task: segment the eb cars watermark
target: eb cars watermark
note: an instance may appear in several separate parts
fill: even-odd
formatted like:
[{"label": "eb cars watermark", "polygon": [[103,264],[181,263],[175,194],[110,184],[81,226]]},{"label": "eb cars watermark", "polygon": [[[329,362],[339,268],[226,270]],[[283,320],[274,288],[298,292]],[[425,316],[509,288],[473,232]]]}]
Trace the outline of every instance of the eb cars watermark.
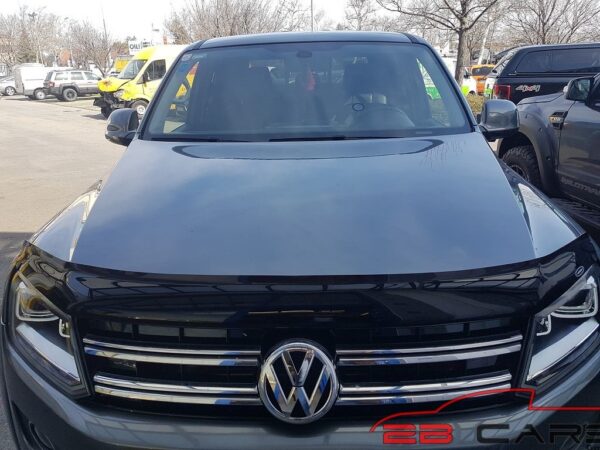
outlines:
[{"label": "eb cars watermark", "polygon": [[[511,388],[480,391],[455,398],[431,410],[401,412],[389,415],[376,422],[369,430],[372,433],[382,432],[382,443],[387,445],[414,446],[447,446],[451,444],[467,444],[457,439],[457,429],[454,424],[443,421],[433,421],[425,423],[416,423],[410,418],[421,417],[436,417],[457,403],[478,397],[496,394],[519,394],[528,398],[528,410],[532,412],[543,411],[600,412],[600,406],[566,406],[560,407],[535,405],[535,390],[528,388]],[[569,442],[573,444],[584,444],[588,447],[600,448],[600,423],[584,424],[580,422],[566,423],[549,423],[542,427],[521,420],[518,425],[510,425],[506,423],[487,423],[477,424],[465,434],[475,443],[483,445],[496,444],[539,444],[553,446],[560,442]],[[509,432],[512,438],[506,437]]]}]

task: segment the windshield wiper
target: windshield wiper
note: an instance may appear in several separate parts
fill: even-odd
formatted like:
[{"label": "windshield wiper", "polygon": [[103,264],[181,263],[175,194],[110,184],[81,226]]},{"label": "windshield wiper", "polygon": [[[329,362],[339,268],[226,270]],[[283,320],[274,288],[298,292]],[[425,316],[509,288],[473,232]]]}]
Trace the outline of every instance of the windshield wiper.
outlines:
[{"label": "windshield wiper", "polygon": [[151,137],[150,140],[155,141],[164,141],[187,142],[240,142],[251,142],[246,140],[227,139],[215,137],[206,137],[184,136],[157,136],[155,137]]},{"label": "windshield wiper", "polygon": [[324,141],[347,140],[352,140],[375,139],[386,139],[393,138],[401,136],[357,136],[335,135],[329,136],[315,136],[297,137],[293,137],[275,138],[269,139],[269,142],[275,142],[298,141]]}]

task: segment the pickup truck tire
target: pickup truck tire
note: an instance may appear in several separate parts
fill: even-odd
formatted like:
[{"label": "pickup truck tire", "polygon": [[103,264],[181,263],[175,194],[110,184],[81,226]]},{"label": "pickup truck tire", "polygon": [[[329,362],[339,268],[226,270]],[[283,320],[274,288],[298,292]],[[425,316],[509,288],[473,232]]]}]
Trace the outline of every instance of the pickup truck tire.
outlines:
[{"label": "pickup truck tire", "polygon": [[78,95],[77,91],[75,89],[71,88],[65,88],[62,92],[62,97],[65,101],[70,102],[71,102],[77,99]]},{"label": "pickup truck tire", "polygon": [[501,157],[503,161],[520,176],[537,187],[541,187],[541,176],[534,148],[530,145],[524,145],[511,148]]}]

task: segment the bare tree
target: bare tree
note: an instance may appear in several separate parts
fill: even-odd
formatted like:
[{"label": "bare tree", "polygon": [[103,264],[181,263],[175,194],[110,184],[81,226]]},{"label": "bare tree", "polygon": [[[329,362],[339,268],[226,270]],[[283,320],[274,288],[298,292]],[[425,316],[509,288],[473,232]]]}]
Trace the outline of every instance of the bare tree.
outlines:
[{"label": "bare tree", "polygon": [[413,24],[430,27],[440,30],[447,30],[455,34],[458,40],[457,59],[455,78],[461,84],[463,76],[463,68],[466,62],[467,44],[467,34],[488,12],[500,0],[376,0],[380,5],[387,10],[407,16],[413,19]]},{"label": "bare tree", "polygon": [[14,25],[17,23],[18,16],[15,14],[9,14],[5,15],[0,15],[0,63],[10,68],[24,60],[24,54],[21,39],[22,35],[19,27]]},{"label": "bare tree", "polygon": [[576,42],[593,40],[599,36],[600,0],[520,0],[514,2],[507,17],[505,34],[512,42],[520,44],[543,44]]},{"label": "bare tree", "polygon": [[25,6],[21,6],[16,13],[0,15],[0,62],[10,67],[23,62],[36,62],[51,64],[55,62],[60,48],[61,18],[54,14],[46,12],[44,8],[34,9]]},{"label": "bare tree", "polygon": [[73,21],[70,25],[68,36],[73,53],[72,57],[85,67],[89,67],[90,63],[92,64],[104,75],[110,66],[111,54],[119,43],[114,39],[104,30],[100,30],[96,28],[90,23],[86,21],[80,22]]},{"label": "bare tree", "polygon": [[348,28],[354,30],[371,30],[375,22],[376,10],[373,0],[348,0],[346,5],[345,14],[346,23]]},{"label": "bare tree", "polygon": [[280,31],[294,31],[307,28],[310,21],[310,14],[302,0],[280,0],[276,1],[264,0],[190,0],[178,11],[172,11],[164,26],[177,42],[183,42],[222,36]]}]

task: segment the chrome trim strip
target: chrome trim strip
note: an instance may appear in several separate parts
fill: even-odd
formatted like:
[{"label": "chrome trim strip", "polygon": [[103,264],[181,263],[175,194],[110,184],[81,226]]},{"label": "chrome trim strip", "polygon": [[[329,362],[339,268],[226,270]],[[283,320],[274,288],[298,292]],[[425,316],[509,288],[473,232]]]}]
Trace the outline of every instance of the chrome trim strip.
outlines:
[{"label": "chrome trim strip", "polygon": [[490,341],[486,341],[474,343],[445,346],[416,348],[383,349],[339,349],[335,352],[339,355],[379,355],[402,354],[427,353],[465,350],[470,349],[479,349],[483,347],[489,347],[523,341],[523,336],[519,334],[507,338]]},{"label": "chrome trim strip", "polygon": [[365,395],[407,393],[429,392],[444,391],[479,387],[510,382],[513,376],[508,372],[496,376],[485,378],[457,381],[409,385],[389,386],[342,386],[340,390],[340,395],[347,395],[360,394]]},{"label": "chrome trim strip", "polygon": [[211,356],[182,356],[178,355],[168,356],[163,354],[141,353],[133,353],[107,350],[90,346],[85,346],[84,350],[87,355],[94,356],[131,361],[147,362],[163,364],[189,365],[204,366],[246,366],[251,367],[258,366],[258,358],[234,358]]},{"label": "chrome trim strip", "polygon": [[194,395],[175,395],[151,393],[140,391],[131,391],[122,389],[118,389],[96,385],[95,392],[99,394],[129,399],[185,404],[216,405],[230,406],[239,405],[261,405],[261,400],[257,397],[243,397],[239,396],[225,397],[221,397]]},{"label": "chrome trim strip", "polygon": [[[348,396],[339,396],[336,405],[345,406],[381,405],[407,404],[433,402],[447,401],[465,395],[484,392],[485,390],[498,389],[507,389],[512,386],[509,384],[501,384],[499,385],[490,386],[484,390],[480,389],[457,390],[448,392],[428,394],[412,395],[403,395],[395,396],[391,395],[385,396],[360,396],[356,397]],[[494,395],[498,393],[491,392],[483,395]]]},{"label": "chrome trim strip", "polygon": [[338,363],[339,366],[357,366],[380,365],[396,365],[411,364],[436,363],[472,359],[497,356],[520,351],[521,343],[512,345],[481,350],[477,350],[452,353],[403,356],[396,355],[382,356],[374,356],[355,357],[339,358]]},{"label": "chrome trim strip", "polygon": [[127,345],[102,341],[93,340],[88,338],[83,339],[84,344],[111,349],[126,350],[137,352],[158,353],[173,354],[194,355],[205,356],[203,355],[214,356],[260,356],[260,350],[232,350],[204,349],[169,348],[163,347],[152,347]]},{"label": "chrome trim strip", "polygon": [[158,383],[130,380],[111,377],[100,374],[94,375],[94,382],[102,385],[122,388],[130,390],[138,390],[179,393],[210,395],[254,395],[258,396],[258,390],[256,386],[252,387],[232,386],[207,386],[203,385]]}]

